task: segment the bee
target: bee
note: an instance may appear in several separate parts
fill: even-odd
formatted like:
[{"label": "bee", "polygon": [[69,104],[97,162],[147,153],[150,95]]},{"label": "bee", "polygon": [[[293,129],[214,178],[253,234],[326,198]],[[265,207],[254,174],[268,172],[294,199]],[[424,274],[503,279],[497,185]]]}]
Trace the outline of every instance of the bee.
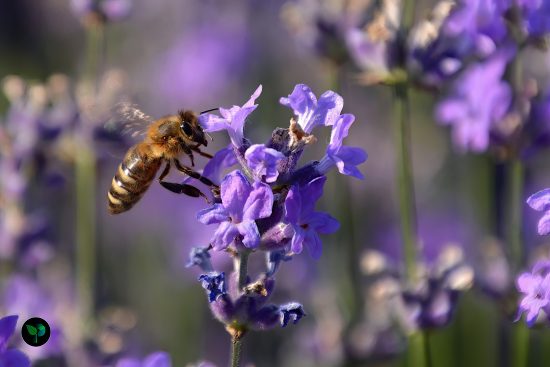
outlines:
[{"label": "bee", "polygon": [[112,214],[118,214],[129,210],[138,202],[150,186],[164,162],[165,167],[158,178],[159,183],[169,191],[194,197],[202,197],[209,201],[208,197],[197,188],[189,184],[168,182],[164,181],[171,168],[171,162],[175,165],[176,169],[188,176],[197,180],[211,188],[212,192],[219,189],[212,181],[201,175],[192,168],[182,164],[178,158],[183,154],[187,154],[194,168],[194,153],[209,158],[213,157],[209,154],[200,150],[200,146],[207,146],[207,141],[203,130],[199,123],[197,114],[188,110],[183,110],[174,115],[166,116],[155,121],[131,105],[124,105],[121,112],[127,119],[132,121],[128,126],[148,122],[143,139],[128,150],[114,175],[108,195],[108,211]]}]

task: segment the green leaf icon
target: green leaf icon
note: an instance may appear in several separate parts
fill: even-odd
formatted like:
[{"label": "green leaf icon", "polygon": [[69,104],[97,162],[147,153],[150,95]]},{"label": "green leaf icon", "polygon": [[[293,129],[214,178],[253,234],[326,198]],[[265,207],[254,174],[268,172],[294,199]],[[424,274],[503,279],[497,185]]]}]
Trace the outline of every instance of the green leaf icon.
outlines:
[{"label": "green leaf icon", "polygon": [[37,335],[40,337],[44,335],[45,335],[46,331],[46,329],[44,325],[40,324],[38,324],[37,327],[38,331]]},{"label": "green leaf icon", "polygon": [[30,335],[37,335],[38,331],[34,326],[30,325],[26,325],[27,331]]}]

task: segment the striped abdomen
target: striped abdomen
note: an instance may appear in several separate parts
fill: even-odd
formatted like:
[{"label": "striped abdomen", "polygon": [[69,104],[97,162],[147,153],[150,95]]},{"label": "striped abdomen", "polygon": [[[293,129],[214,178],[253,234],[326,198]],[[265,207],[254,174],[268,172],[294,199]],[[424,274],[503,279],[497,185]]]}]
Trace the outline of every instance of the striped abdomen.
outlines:
[{"label": "striped abdomen", "polygon": [[151,159],[144,154],[139,153],[139,145],[134,145],[127,153],[122,162],[118,167],[117,171],[112,181],[111,187],[108,193],[108,209],[111,214],[118,214],[126,211],[132,208],[132,206],[138,202],[149,187],[162,163],[161,159],[155,158]]}]

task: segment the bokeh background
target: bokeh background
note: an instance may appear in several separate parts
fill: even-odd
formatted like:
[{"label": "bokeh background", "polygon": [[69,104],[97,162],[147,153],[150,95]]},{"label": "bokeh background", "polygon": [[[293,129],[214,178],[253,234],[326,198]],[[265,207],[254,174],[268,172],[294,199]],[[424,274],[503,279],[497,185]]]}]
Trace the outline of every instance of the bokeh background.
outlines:
[{"label": "bokeh background", "polygon": [[[394,140],[392,91],[384,86],[364,86],[359,81],[359,70],[350,62],[334,63],[316,51],[304,17],[299,19],[306,30],[289,23],[289,5],[283,1],[242,0],[224,1],[135,0],[115,10],[99,36],[89,29],[94,17],[66,0],[0,2],[0,74],[5,92],[0,96],[0,115],[3,126],[0,188],[1,314],[19,314],[21,323],[31,316],[44,316],[57,331],[48,348],[33,349],[21,345],[18,330],[12,341],[31,357],[35,366],[113,366],[121,356],[144,356],[159,349],[169,353],[175,366],[187,366],[204,359],[224,367],[229,356],[229,337],[210,313],[204,293],[197,280],[199,269],[185,267],[190,247],[207,244],[213,229],[196,222],[195,213],[206,206],[203,201],[175,195],[154,184],[134,209],[116,217],[106,213],[106,195],[113,175],[130,141],[103,126],[113,119],[113,107],[122,100],[130,100],[155,118],[185,108],[197,111],[243,103],[260,83],[265,89],[245,129],[254,141],[266,141],[276,126],[287,127],[291,112],[277,102],[299,83],[308,84],[318,95],[332,88],[344,97],[344,111],[357,117],[347,144],[364,148],[370,157],[361,167],[365,181],[330,174],[320,208],[332,213],[343,225],[338,233],[323,237],[323,255],[318,262],[303,254],[282,265],[275,300],[295,299],[303,303],[308,316],[295,326],[250,335],[244,344],[245,362],[258,366],[406,366],[407,332],[390,316],[383,300],[392,287],[369,275],[373,268],[401,262]],[[506,260],[505,187],[506,165],[488,155],[463,153],[454,147],[448,130],[434,121],[434,105],[439,95],[416,91],[411,94],[412,157],[422,259],[429,265],[450,248],[471,268],[471,285],[458,301],[456,312],[447,326],[428,331],[433,366],[510,366],[509,349],[513,332],[514,300],[502,295],[513,286],[514,276]],[[525,195],[550,184],[549,159],[538,153],[526,169]],[[535,235],[537,215],[524,205],[524,245],[528,254],[545,253],[546,238]],[[531,332],[530,366],[544,366],[549,357],[550,332],[540,327]],[[544,82],[549,77],[549,56],[539,51],[525,65],[526,72]],[[311,160],[323,156],[327,135],[306,153]],[[209,152],[228,144],[225,134],[214,134]],[[429,12],[431,1],[416,3],[418,16]],[[253,270],[259,271],[263,255],[252,255]],[[230,264],[223,255],[213,260],[229,269]],[[78,241],[94,245],[83,253]],[[174,171],[171,179],[181,180]]]}]

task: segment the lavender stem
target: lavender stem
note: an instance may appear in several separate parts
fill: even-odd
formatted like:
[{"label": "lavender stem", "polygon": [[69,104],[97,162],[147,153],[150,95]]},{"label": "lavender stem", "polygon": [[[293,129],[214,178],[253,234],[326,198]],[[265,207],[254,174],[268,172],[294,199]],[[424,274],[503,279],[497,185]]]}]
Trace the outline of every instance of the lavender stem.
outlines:
[{"label": "lavender stem", "polygon": [[[94,304],[94,299],[96,264],[96,207],[96,160],[91,140],[91,134],[86,126],[81,125],[76,138],[80,149],[75,159],[76,210],[76,259],[77,289],[82,322],[87,325],[92,319]],[[86,29],[88,38],[87,42],[86,67],[83,82],[88,89],[95,92],[99,65],[103,48],[103,24],[92,24]]]}]

